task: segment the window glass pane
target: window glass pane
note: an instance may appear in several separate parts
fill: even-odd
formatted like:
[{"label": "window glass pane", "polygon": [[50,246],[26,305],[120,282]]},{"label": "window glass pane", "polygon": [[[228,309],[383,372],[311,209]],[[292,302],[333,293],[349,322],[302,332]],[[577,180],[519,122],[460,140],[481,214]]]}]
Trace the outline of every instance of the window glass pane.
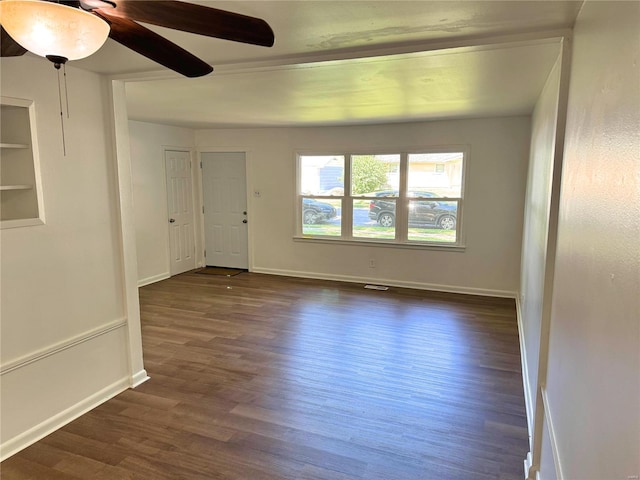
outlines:
[{"label": "window glass pane", "polygon": [[341,219],[342,199],[319,199],[304,197],[302,200],[302,234],[304,235],[341,236]]},{"label": "window glass pane", "polygon": [[409,200],[409,219],[408,240],[413,241],[456,243],[456,229],[458,205],[458,201],[440,201],[418,200]]},{"label": "window glass pane", "polygon": [[394,154],[390,155],[351,155],[351,192],[352,196],[397,196],[399,187],[399,178],[400,154]]},{"label": "window glass pane", "polygon": [[344,195],[344,173],[345,157],[340,155],[329,155],[325,156],[300,156],[300,193],[304,195],[331,195],[340,196]]},{"label": "window glass pane", "polygon": [[354,199],[353,204],[353,237],[362,238],[385,239],[395,239],[395,220],[396,200],[392,198],[381,197],[373,200],[362,200]]},{"label": "window glass pane", "polygon": [[428,193],[438,197],[460,198],[462,194],[463,152],[451,152],[447,153],[408,154],[408,184],[409,196],[421,196],[414,192]]}]

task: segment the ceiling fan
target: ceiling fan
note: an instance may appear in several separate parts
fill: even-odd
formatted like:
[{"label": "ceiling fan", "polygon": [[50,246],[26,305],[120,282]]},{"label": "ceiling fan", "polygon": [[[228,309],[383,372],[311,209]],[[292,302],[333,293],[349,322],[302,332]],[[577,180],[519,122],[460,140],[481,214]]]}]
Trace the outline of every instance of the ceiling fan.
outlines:
[{"label": "ceiling fan", "polygon": [[[84,34],[89,35],[98,30],[104,30],[104,37],[94,51],[100,47],[108,37],[158,63],[187,77],[205,76],[213,70],[211,66],[186,50],[137,22],[141,22],[197,34],[238,42],[268,47],[274,45],[274,34],[271,28],[264,20],[214,8],[175,0],[5,0],[0,2],[0,53],[2,57],[18,56],[30,51],[49,58],[58,67],[68,60],[83,58],[91,53],[73,58],[61,52],[45,50],[51,48],[52,42],[43,48],[43,54],[26,45],[26,41],[19,42],[15,27],[9,24],[9,10],[20,7],[24,11],[22,21],[33,36],[35,18],[45,6],[76,15],[79,9],[84,16],[94,17],[100,21],[90,20],[95,25],[86,27]],[[61,27],[57,27],[53,31],[57,36]]]}]

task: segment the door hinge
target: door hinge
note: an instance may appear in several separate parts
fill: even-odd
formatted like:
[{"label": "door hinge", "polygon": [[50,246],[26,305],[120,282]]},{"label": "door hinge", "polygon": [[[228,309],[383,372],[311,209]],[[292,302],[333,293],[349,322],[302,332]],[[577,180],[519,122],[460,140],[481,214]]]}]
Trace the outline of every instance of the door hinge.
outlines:
[{"label": "door hinge", "polygon": [[206,250],[204,250],[204,257],[206,257]]},{"label": "door hinge", "polygon": [[200,162],[200,168],[202,169],[203,168],[203,164],[201,160]]},{"label": "door hinge", "polygon": [[205,208],[203,205],[202,210],[203,215],[205,212]]}]

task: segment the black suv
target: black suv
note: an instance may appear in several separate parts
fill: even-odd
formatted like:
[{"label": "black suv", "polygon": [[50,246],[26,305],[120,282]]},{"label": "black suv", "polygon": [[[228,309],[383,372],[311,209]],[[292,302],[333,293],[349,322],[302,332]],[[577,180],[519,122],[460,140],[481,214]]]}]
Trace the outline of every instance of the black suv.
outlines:
[{"label": "black suv", "polygon": [[303,224],[314,224],[334,218],[337,214],[336,209],[328,203],[319,201],[312,198],[303,198]]},{"label": "black suv", "polygon": [[[410,226],[434,226],[442,229],[451,230],[455,229],[457,218],[457,205],[452,202],[442,202],[426,200],[424,201],[411,201],[412,208],[409,213],[409,222]],[[382,226],[387,227],[391,227],[395,225],[395,202],[398,200],[386,200],[381,198],[370,201],[369,210],[369,218],[375,220]],[[431,192],[409,192],[409,197],[414,198],[420,198],[439,197]],[[398,192],[378,192],[375,196],[396,196]]]}]

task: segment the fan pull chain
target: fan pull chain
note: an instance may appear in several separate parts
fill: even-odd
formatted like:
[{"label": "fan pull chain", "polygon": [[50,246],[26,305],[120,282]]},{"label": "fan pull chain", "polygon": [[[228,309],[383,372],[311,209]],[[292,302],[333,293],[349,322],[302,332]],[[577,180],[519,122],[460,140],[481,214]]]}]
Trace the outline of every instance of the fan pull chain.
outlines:
[{"label": "fan pull chain", "polygon": [[67,118],[70,118],[69,113],[69,105],[67,83],[66,67],[66,63],[64,64],[63,65],[64,83],[65,91],[65,98],[66,104]]},{"label": "fan pull chain", "polygon": [[[60,71],[58,66],[57,70],[58,88],[59,94],[59,98],[61,125],[62,137],[63,153],[66,157],[66,145],[65,138],[64,121],[62,101],[62,95],[60,77]],[[66,87],[66,81],[65,84]]]}]

